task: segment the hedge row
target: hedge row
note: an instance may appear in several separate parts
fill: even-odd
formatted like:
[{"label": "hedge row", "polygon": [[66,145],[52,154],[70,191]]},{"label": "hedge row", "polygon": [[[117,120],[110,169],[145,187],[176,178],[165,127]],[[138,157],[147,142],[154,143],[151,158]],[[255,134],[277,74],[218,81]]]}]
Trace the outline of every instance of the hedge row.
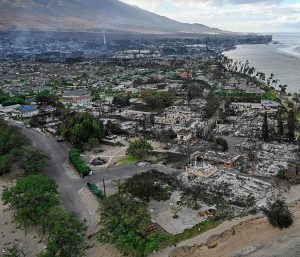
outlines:
[{"label": "hedge row", "polygon": [[75,149],[71,149],[69,153],[69,159],[70,161],[81,176],[84,176],[82,177],[89,175],[89,174],[91,170],[89,166],[88,166],[81,160],[79,152]]},{"label": "hedge row", "polygon": [[106,199],[104,198],[106,197],[104,193],[100,188],[99,190],[99,188],[96,184],[90,183],[88,181],[87,186],[92,193],[100,200]]}]

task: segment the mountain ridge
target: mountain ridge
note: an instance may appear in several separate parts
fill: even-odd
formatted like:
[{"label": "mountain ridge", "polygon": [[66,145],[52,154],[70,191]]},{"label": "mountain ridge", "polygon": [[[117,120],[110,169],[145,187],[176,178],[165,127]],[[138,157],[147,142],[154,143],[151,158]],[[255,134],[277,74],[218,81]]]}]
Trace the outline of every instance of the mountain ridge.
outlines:
[{"label": "mountain ridge", "polygon": [[7,31],[19,30],[58,31],[95,31],[110,30],[121,31],[130,33],[161,34],[187,33],[212,34],[228,33],[227,32],[201,24],[196,24],[182,23],[168,18],[142,9],[138,7],[126,4],[117,0],[0,0],[0,31]]}]

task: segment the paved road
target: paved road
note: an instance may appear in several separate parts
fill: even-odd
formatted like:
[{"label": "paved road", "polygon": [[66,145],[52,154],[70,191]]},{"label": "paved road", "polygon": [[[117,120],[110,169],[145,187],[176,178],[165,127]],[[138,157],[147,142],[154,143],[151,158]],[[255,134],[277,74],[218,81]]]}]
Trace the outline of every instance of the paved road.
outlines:
[{"label": "paved road", "polygon": [[63,163],[67,160],[68,156],[67,148],[65,144],[57,142],[54,138],[46,136],[37,131],[33,129],[22,127],[21,131],[25,136],[31,140],[33,146],[39,149],[50,157],[48,164],[49,164],[45,171],[46,174],[55,179],[58,185],[59,194],[63,204],[67,210],[78,214],[82,220],[87,220],[87,227],[94,228],[97,224],[97,220],[91,220],[89,213],[86,207],[79,196],[78,192],[81,188],[85,186],[84,181],[71,176],[67,174],[65,169]]},{"label": "paved road", "polygon": [[86,221],[86,224],[90,233],[96,232],[98,220],[95,216],[90,214],[85,204],[79,194],[79,190],[85,187],[87,182],[98,182],[103,180],[101,179],[110,180],[116,180],[131,176],[148,170],[151,168],[155,168],[163,172],[170,173],[178,170],[160,166],[155,166],[139,167],[135,165],[130,165],[105,169],[90,176],[81,179],[73,169],[72,167],[66,168],[64,164],[68,158],[68,146],[64,143],[57,142],[52,136],[48,136],[32,128],[21,127],[20,132],[31,140],[33,146],[39,149],[50,157],[48,166],[45,170],[45,173],[56,180],[58,187],[60,198],[63,204],[68,211],[76,213],[81,219]]}]

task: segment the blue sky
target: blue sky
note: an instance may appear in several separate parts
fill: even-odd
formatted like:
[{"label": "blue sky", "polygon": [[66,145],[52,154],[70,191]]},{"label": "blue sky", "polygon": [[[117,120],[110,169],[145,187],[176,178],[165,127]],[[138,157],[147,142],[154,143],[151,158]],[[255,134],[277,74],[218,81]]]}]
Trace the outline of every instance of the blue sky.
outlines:
[{"label": "blue sky", "polygon": [[173,19],[183,22],[194,23],[201,23],[212,27],[216,27],[225,30],[240,32],[300,32],[300,0],[121,0],[129,4],[138,6],[142,8]]}]

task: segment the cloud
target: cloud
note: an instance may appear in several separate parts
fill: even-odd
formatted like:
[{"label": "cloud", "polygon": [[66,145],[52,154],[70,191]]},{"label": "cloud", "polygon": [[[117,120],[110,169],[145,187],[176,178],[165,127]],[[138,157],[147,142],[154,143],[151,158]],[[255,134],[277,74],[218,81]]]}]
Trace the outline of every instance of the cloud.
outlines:
[{"label": "cloud", "polygon": [[131,5],[137,6],[144,9],[151,11],[155,10],[160,4],[160,3],[164,1],[161,0],[121,0],[121,1]]},{"label": "cloud", "polygon": [[127,3],[134,4],[146,9],[182,22],[195,23],[199,23],[226,30],[246,32],[266,32],[285,31],[300,32],[300,3],[296,3],[279,0],[121,0]]},{"label": "cloud", "polygon": [[216,2],[224,2],[226,3],[239,5],[246,4],[268,4],[266,5],[273,4],[278,4],[282,2],[282,0],[227,0],[221,1],[223,0],[217,1],[219,0],[213,0]]},{"label": "cloud", "polygon": [[157,6],[164,2],[168,2],[170,4],[181,5],[186,4],[191,5],[189,4],[199,5],[197,4],[203,5],[201,4],[216,5],[222,5],[229,4],[240,5],[249,4],[253,5],[254,4],[266,4],[268,5],[272,4],[273,5],[278,4],[282,2],[282,0],[120,0],[122,1],[129,4],[134,5],[141,6]]},{"label": "cloud", "polygon": [[219,7],[227,5],[234,5],[238,6],[249,5],[257,5],[264,6],[268,5],[268,6],[272,5],[276,5],[280,4],[283,0],[169,0],[170,3],[179,6],[183,7],[186,6],[203,7],[207,6],[208,7],[210,6]]}]

